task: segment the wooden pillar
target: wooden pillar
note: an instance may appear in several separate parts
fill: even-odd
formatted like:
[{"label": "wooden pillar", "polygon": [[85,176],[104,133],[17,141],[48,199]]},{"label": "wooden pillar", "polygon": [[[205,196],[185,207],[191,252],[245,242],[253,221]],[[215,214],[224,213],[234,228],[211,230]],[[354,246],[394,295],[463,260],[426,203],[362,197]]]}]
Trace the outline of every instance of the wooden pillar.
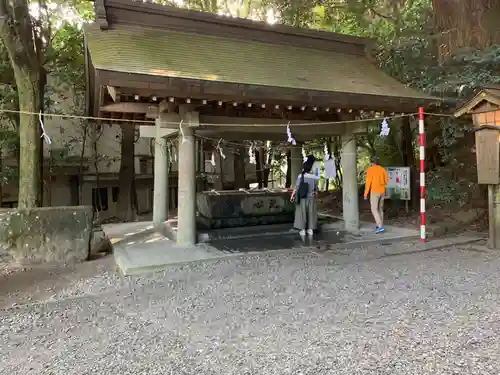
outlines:
[{"label": "wooden pillar", "polygon": [[479,184],[488,184],[488,199],[489,239],[488,244],[490,248],[500,249],[500,190],[499,186],[500,180],[500,168],[499,164],[500,160],[500,146],[498,140],[499,129],[492,126],[481,126],[475,130],[477,169],[478,180]]}]

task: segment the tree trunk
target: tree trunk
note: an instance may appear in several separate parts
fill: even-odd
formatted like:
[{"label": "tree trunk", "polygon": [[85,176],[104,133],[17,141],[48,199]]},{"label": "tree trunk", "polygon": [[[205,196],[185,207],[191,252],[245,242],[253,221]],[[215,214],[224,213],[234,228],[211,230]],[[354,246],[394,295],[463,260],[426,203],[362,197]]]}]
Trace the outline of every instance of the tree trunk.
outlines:
[{"label": "tree trunk", "polygon": [[442,61],[461,51],[469,49],[481,50],[490,47],[491,45],[500,43],[500,34],[495,20],[500,10],[500,0],[463,0],[458,2],[439,0],[432,0],[434,20],[437,38],[438,54],[438,58]]},{"label": "tree trunk", "polygon": [[43,42],[40,31],[35,29],[29,10],[28,2],[24,0],[0,0],[0,39],[7,51],[14,73],[18,93],[20,114],[19,119],[20,152],[19,171],[19,187],[18,208],[25,208],[36,207],[40,205],[41,173],[41,147],[40,139],[41,131],[37,114],[42,110],[46,75],[43,65],[45,58],[43,54]]},{"label": "tree trunk", "polygon": [[291,172],[291,152],[289,149],[286,154],[287,169],[286,174],[285,185],[288,189],[289,186],[290,188],[292,183]]},{"label": "tree trunk", "polygon": [[263,168],[263,186],[264,188],[268,188],[269,186],[269,181],[270,171],[269,165],[266,164],[264,158],[264,152],[261,152],[261,165]]},{"label": "tree trunk", "polygon": [[41,129],[37,115],[22,113],[40,113],[42,106],[41,97],[40,93],[44,90],[39,74],[31,72],[27,68],[22,68],[14,67],[19,98],[20,120],[19,128],[20,144],[19,181],[19,185],[18,208],[26,208],[39,207],[41,204],[41,196],[40,192],[42,187],[41,176]]},{"label": "tree trunk", "polygon": [[268,188],[269,186],[269,182],[270,170],[271,172],[270,168],[264,168],[263,173],[263,184],[264,188]]},{"label": "tree trunk", "polygon": [[417,180],[418,172],[416,166],[415,152],[413,143],[414,139],[413,132],[411,128],[410,117],[402,118],[401,133],[401,145],[403,166],[410,167],[410,190],[411,188],[410,199],[412,204],[412,208],[416,210],[419,208],[420,202],[420,193],[418,188],[416,188],[418,184],[418,178]]},{"label": "tree trunk", "polygon": [[261,154],[259,150],[255,150],[256,168],[256,176],[258,185],[258,189],[262,189],[263,185],[263,172],[260,154]]},{"label": "tree trunk", "polygon": [[219,174],[219,180],[218,178],[219,183],[216,187],[218,186],[219,191],[220,190],[224,190],[225,181],[224,170],[224,166],[223,164],[225,159],[223,159],[219,152],[218,157],[220,169]]},{"label": "tree trunk", "polygon": [[2,207],[3,199],[3,187],[4,183],[3,168],[3,150],[0,144],[0,208]]},{"label": "tree trunk", "polygon": [[335,137],[332,144],[333,148],[333,154],[335,157],[336,170],[337,172],[335,179],[335,183],[337,190],[341,190],[343,182],[343,177],[341,165],[341,153],[342,145],[341,138],[339,137]]},{"label": "tree trunk", "polygon": [[411,167],[415,167],[415,153],[413,145],[413,139],[414,141],[413,133],[411,127],[410,119],[411,118],[407,117],[402,119],[401,136],[401,147],[403,159],[404,166]]},{"label": "tree trunk", "polygon": [[[46,177],[42,173],[42,182],[43,186],[41,190],[42,192],[40,198],[42,206],[44,205],[44,194],[47,197],[46,202],[46,206],[51,207],[52,201],[52,182],[53,174],[52,176],[53,164],[53,156],[51,151],[49,154]],[[43,168],[43,164],[44,166],[44,161],[41,162]]]},{"label": "tree trunk", "polygon": [[234,189],[246,188],[245,162],[245,149],[242,147],[240,147],[235,150],[233,166],[234,166]]},{"label": "tree trunk", "polygon": [[136,219],[137,209],[135,193],[135,152],[135,125],[129,124],[121,124],[121,159],[119,175],[119,190],[116,213],[118,218],[124,221],[132,221]]},{"label": "tree trunk", "polygon": [[264,159],[266,151],[262,151],[258,153],[260,167],[262,172],[261,174],[262,178],[262,188],[268,188],[269,181],[270,169],[267,164],[266,164]]},{"label": "tree trunk", "polygon": [[[96,179],[96,192],[98,192],[100,188],[99,160],[99,156],[97,147],[97,143],[102,134],[102,126],[99,131],[100,133],[98,136],[97,131],[98,125],[94,122],[92,125],[92,132],[91,136],[92,146],[92,153],[93,163]],[[95,200],[95,207],[97,214],[97,219],[99,216],[99,212],[102,206],[101,203],[100,194],[96,193]]]}]

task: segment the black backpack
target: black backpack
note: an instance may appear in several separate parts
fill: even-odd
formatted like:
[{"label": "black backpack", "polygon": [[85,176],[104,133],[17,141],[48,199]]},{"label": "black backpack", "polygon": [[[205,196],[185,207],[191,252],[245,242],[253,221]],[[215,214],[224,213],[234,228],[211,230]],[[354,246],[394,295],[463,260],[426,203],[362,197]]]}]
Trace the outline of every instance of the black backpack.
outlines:
[{"label": "black backpack", "polygon": [[309,189],[309,184],[304,181],[304,173],[301,174],[301,179],[299,185],[297,193],[297,198],[298,196],[297,203],[301,202],[300,201],[300,199],[306,199],[308,195]]}]

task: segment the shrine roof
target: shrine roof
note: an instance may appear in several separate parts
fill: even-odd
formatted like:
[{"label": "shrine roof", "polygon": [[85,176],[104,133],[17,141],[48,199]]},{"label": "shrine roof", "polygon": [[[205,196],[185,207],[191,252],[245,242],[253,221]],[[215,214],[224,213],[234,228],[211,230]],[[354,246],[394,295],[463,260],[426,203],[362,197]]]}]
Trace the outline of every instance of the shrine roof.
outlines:
[{"label": "shrine roof", "polygon": [[482,103],[486,102],[494,105],[500,108],[500,85],[488,85],[477,89],[472,97],[455,110],[454,116],[459,117],[465,114],[471,114],[475,108],[479,107]]},{"label": "shrine roof", "polygon": [[[163,7],[149,3],[145,4],[124,0],[108,0],[104,3],[107,10],[107,19],[103,22],[103,10],[96,9],[97,23],[85,25],[86,42],[93,66],[96,70],[201,81],[297,90],[306,90],[312,92],[358,94],[369,96],[386,97],[386,102],[403,98],[423,104],[436,99],[406,86],[377,68],[366,56],[367,39],[309,30],[299,31],[292,28],[281,26],[274,28],[261,22],[233,19],[222,20],[215,15]],[[131,21],[140,18],[140,12],[147,13],[151,21]],[[160,28],[161,19],[166,20]],[[160,16],[160,10],[167,13]],[[155,6],[158,14],[154,17]]]}]

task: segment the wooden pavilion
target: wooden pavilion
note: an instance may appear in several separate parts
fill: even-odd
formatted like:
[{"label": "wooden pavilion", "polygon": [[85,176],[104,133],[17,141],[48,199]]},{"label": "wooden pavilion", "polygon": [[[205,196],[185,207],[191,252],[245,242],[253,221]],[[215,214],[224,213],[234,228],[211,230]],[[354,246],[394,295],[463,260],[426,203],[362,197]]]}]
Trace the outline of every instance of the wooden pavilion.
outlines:
[{"label": "wooden pavilion", "polygon": [[[437,100],[403,85],[374,66],[369,56],[369,41],[363,38],[275,25],[170,7],[152,3],[127,0],[95,0],[96,22],[84,26],[88,84],[88,111],[91,116],[106,118],[133,115],[136,120],[155,119],[155,126],[141,126],[141,136],[155,137],[154,176],[154,222],[161,223],[167,218],[168,162],[166,138],[181,127],[185,142],[179,142],[178,194],[179,198],[177,243],[183,244],[195,243],[196,187],[195,171],[197,147],[195,135],[236,140],[285,140],[284,126],[290,121],[294,137],[298,142],[323,136],[342,136],[343,198],[346,229],[357,229],[359,225],[356,162],[356,147],[353,135],[365,132],[367,128],[355,123],[333,123],[340,120],[354,119],[364,112],[415,112],[419,104],[427,107]],[[292,175],[299,174],[301,166],[300,150],[294,148],[292,158]],[[293,128],[294,122],[302,125]]]}]

